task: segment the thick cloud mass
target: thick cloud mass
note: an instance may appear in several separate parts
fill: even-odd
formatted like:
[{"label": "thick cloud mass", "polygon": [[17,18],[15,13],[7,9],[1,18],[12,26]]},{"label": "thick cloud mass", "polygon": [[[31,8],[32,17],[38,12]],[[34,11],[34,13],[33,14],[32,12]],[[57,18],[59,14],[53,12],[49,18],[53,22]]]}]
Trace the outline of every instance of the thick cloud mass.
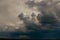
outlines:
[{"label": "thick cloud mass", "polygon": [[17,16],[18,16],[18,15],[21,11],[25,11],[26,8],[25,7],[24,1],[25,2],[24,0],[0,0],[0,23],[7,24],[11,23],[16,24],[18,24],[16,22],[18,21],[19,23],[19,20]]},{"label": "thick cloud mass", "polygon": [[[11,38],[20,38],[18,39],[23,38],[21,39],[28,38],[32,38],[33,39],[38,38],[36,39],[45,38],[60,38],[60,32],[59,34],[60,28],[59,29],[60,25],[60,22],[59,17],[60,19],[59,15],[56,14],[59,14],[60,10],[59,12],[60,8],[59,5],[60,7],[59,1],[53,0],[32,0],[34,1],[28,0],[0,0],[0,6],[1,4],[0,9],[0,27],[1,25],[0,29],[1,27],[0,32],[0,37],[1,37],[5,38],[3,37]],[[1,29],[3,29],[4,32],[3,33]],[[8,25],[5,25],[6,24]],[[5,31],[6,30],[8,31]]]},{"label": "thick cloud mass", "polygon": [[22,11],[26,16],[26,13],[29,17],[31,13],[31,12],[35,12],[38,13],[35,11],[30,9],[26,6],[25,2],[29,0],[0,0],[0,23],[3,24],[8,24],[9,25],[11,23],[17,25],[18,25],[17,21],[18,23],[20,21],[18,17],[17,17]]}]

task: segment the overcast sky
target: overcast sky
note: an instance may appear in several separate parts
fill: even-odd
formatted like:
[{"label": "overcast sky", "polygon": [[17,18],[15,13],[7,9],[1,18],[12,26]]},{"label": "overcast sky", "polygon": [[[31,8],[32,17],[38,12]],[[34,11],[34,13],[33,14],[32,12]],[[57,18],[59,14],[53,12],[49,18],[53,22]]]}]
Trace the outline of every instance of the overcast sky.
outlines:
[{"label": "overcast sky", "polygon": [[[19,13],[24,12],[25,15],[27,13],[28,16],[31,12],[34,12],[34,10],[29,9],[25,4],[26,1],[29,1],[27,0],[0,0],[0,23],[3,24],[7,24],[11,23],[18,24],[15,22],[19,21],[18,22],[20,21],[17,16],[19,15],[17,14],[21,14]],[[38,0],[37,0],[35,1],[40,1]]]},{"label": "overcast sky", "polygon": [[27,11],[24,9],[28,9],[26,8],[25,7],[25,1],[27,0],[0,0],[0,23],[3,24],[14,23],[15,25],[17,21],[19,21],[18,17],[16,16],[21,12]]}]

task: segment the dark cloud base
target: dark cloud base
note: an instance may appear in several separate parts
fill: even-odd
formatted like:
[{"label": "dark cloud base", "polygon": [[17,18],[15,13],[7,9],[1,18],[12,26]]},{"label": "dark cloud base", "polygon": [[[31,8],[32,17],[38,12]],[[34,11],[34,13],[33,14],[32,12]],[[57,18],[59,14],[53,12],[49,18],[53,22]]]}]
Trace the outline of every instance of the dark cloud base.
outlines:
[{"label": "dark cloud base", "polygon": [[[34,39],[39,39],[43,38],[41,39],[48,38],[46,39],[56,38],[56,39],[60,38],[60,30],[56,29],[58,30],[54,29],[56,30],[46,30],[44,31],[36,30],[33,32],[25,32],[27,33],[21,32],[1,32],[0,35],[1,38],[6,38],[15,39],[20,39],[24,37],[25,36],[27,36],[27,38]],[[1,37],[1,36],[2,36],[3,37]],[[21,38],[21,36],[22,36],[22,37]]]}]

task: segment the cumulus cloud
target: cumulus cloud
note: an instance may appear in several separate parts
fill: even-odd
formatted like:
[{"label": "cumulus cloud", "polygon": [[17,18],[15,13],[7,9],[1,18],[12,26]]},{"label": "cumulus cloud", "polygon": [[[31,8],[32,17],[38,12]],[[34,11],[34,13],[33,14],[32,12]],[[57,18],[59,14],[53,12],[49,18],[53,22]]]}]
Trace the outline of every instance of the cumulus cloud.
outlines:
[{"label": "cumulus cloud", "polygon": [[[60,21],[60,16],[59,18],[57,14],[59,13],[55,12],[60,9],[57,7],[59,7],[58,4],[59,2],[60,4],[60,1],[56,0],[58,1],[54,0],[43,0],[39,2],[31,1],[26,2],[26,3],[28,6],[29,8],[31,5],[31,8],[36,7],[38,11],[39,12],[44,16],[51,16],[52,18],[56,18],[53,20]],[[41,21],[41,17],[39,18],[40,20],[38,21]],[[33,5],[30,4],[33,3]],[[56,8],[58,9],[56,10],[55,8]],[[47,19],[49,22],[48,18]],[[44,19],[44,18],[43,17],[43,19]],[[56,5],[57,5],[57,6],[56,6]]]},{"label": "cumulus cloud", "polygon": [[[56,14],[59,13],[59,11],[60,9],[59,9],[60,8],[59,5],[57,5],[58,3],[57,1],[55,1],[54,0],[53,1],[51,0],[51,1],[50,0],[48,1],[48,0],[43,0],[41,1],[41,0],[38,0],[36,1],[36,0],[33,1],[29,1],[29,0],[0,0],[0,2],[1,4],[0,4],[1,6],[0,7],[1,10],[0,12],[1,15],[0,15],[0,18],[1,20],[0,21],[1,24],[5,23],[4,24],[7,24],[8,28],[7,27],[5,27],[6,25],[3,25],[4,28],[7,28],[6,30],[11,30],[7,32],[6,31],[3,33],[3,32],[0,33],[1,34],[0,36],[5,36],[9,38],[52,38],[52,36],[55,36],[54,38],[56,38],[56,33],[57,33],[57,31],[55,32],[55,30],[54,29],[51,31],[51,30],[49,30],[51,28],[52,29],[52,27],[57,27],[57,26],[60,26],[59,24],[60,24],[60,22],[59,22],[59,17]],[[32,14],[34,12],[36,15],[33,14],[33,17]],[[51,33],[51,37],[50,34],[48,33],[53,32],[53,33]],[[47,29],[48,28],[48,30],[44,30],[45,28]],[[21,12],[23,12],[22,15]],[[21,22],[23,23],[21,24]],[[13,29],[14,31],[12,31]],[[60,32],[58,31],[58,33]],[[43,29],[43,30],[40,29]],[[56,3],[57,2],[57,4]],[[57,8],[55,9],[55,8]],[[38,14],[40,14],[38,15]],[[24,15],[26,15],[24,16]],[[44,22],[46,22],[44,23]],[[49,22],[51,22],[49,23]],[[53,24],[55,24],[53,25]],[[48,32],[46,33],[46,32]],[[46,34],[48,34],[46,35]],[[57,11],[58,10],[58,11]],[[37,22],[38,21],[38,22]],[[42,24],[42,25],[41,25]],[[51,24],[52,24],[52,25]],[[3,28],[2,28],[3,29]],[[5,29],[4,29],[5,30]],[[44,30],[44,31],[43,30]],[[44,33],[45,33],[45,34]],[[4,34],[4,35],[3,35]],[[26,35],[26,36],[25,36]],[[47,36],[48,35],[48,36]]]}]

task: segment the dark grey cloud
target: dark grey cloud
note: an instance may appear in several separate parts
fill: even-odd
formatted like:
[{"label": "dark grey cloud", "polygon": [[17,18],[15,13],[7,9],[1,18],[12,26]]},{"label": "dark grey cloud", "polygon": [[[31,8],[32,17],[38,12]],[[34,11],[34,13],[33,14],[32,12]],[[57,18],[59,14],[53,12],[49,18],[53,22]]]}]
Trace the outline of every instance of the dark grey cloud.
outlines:
[{"label": "dark grey cloud", "polygon": [[[53,1],[53,0],[50,0],[48,1],[48,0],[42,0],[41,2],[34,2],[34,1],[29,1],[25,3],[28,5],[29,8],[31,6],[33,8],[33,7],[37,7],[37,9],[43,16],[40,17],[39,19],[37,18],[40,22],[42,21],[43,22],[43,24],[45,23],[45,24],[47,23],[48,24],[51,23],[52,25],[53,21],[54,21],[54,24],[55,22],[59,22],[60,21],[58,16],[58,13],[59,11],[57,11],[57,10],[59,10],[57,7],[59,6],[56,6],[56,5],[58,5],[58,4],[60,1]],[[55,9],[55,6],[57,8],[57,10]],[[33,5],[30,4],[33,3]],[[44,22],[43,22],[44,19]],[[45,17],[43,18],[43,17]],[[50,19],[48,20],[48,19]],[[56,10],[56,11],[55,10]],[[56,14],[57,14],[57,15]],[[46,18],[45,18],[46,17]],[[40,19],[40,20],[39,19]],[[48,22],[49,21],[49,22]]]}]

